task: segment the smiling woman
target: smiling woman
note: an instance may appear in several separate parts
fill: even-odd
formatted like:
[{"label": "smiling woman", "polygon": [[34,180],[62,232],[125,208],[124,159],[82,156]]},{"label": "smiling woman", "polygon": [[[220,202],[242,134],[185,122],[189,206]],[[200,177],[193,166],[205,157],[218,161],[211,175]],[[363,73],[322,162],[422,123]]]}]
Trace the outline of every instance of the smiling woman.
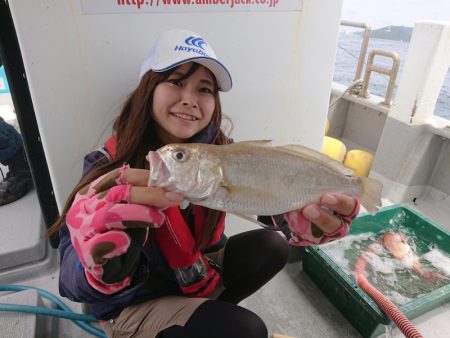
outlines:
[{"label": "smiling woman", "polygon": [[[115,336],[118,331],[131,336],[138,332],[140,336],[165,338],[178,337],[217,338],[268,338],[267,326],[258,315],[237,305],[241,301],[258,290],[283,268],[287,260],[288,246],[286,239],[274,231],[258,229],[241,233],[227,238],[224,233],[226,212],[197,204],[180,205],[187,196],[168,187],[148,187],[149,163],[145,160],[149,150],[155,150],[170,143],[202,143],[223,147],[231,141],[221,129],[222,113],[219,91],[230,91],[232,83],[230,75],[205,39],[194,32],[183,30],[172,30],[162,34],[141,68],[140,82],[127,99],[113,126],[113,134],[103,148],[86,155],[85,176],[70,195],[60,218],[51,229],[51,234],[59,230],[61,262],[59,287],[63,295],[73,300],[91,303],[94,316],[100,320],[108,336]],[[301,210],[294,210],[288,218],[294,222],[302,220],[304,227],[297,232],[307,241],[313,220],[321,236],[311,239],[320,242],[335,240],[345,235],[352,219],[359,209],[359,203],[352,195],[337,194],[324,194]],[[206,193],[218,184],[212,181],[207,183]],[[181,151],[173,155],[180,161],[185,160]],[[227,318],[233,322],[232,327],[222,319]],[[151,162],[152,170],[159,165]],[[241,175],[249,176],[244,170]]]},{"label": "smiling woman", "polygon": [[210,122],[216,106],[217,89],[216,80],[210,71],[206,68],[196,63],[189,62],[181,65],[172,73],[166,81],[161,83],[156,86],[154,94],[152,110],[150,114],[156,123],[155,130],[160,139],[165,143],[182,143],[196,134],[206,127]]},{"label": "smiling woman", "polygon": [[[224,212],[192,205],[182,211],[179,206],[184,196],[161,188],[147,187],[148,167],[145,157],[149,149],[154,150],[170,142],[198,142],[222,145],[230,142],[221,129],[222,114],[218,91],[231,90],[231,78],[227,70],[217,59],[210,45],[196,33],[183,30],[172,30],[163,34],[142,66],[139,84],[126,101],[113,127],[113,135],[102,150],[86,155],[85,176],[70,196],[59,220],[52,229],[52,234],[59,230],[61,239],[60,248],[61,253],[60,286],[61,294],[73,300],[91,303],[93,314],[100,320],[109,337],[118,332],[153,337],[178,337],[182,336],[203,337],[267,337],[267,327],[255,313],[235,305],[241,300],[259,289],[283,267],[287,258],[287,245],[285,240],[275,232],[260,230],[227,239],[224,233]],[[223,322],[224,317],[233,318],[233,328]],[[223,302],[211,301],[219,297]],[[81,262],[83,269],[75,268]]]}]

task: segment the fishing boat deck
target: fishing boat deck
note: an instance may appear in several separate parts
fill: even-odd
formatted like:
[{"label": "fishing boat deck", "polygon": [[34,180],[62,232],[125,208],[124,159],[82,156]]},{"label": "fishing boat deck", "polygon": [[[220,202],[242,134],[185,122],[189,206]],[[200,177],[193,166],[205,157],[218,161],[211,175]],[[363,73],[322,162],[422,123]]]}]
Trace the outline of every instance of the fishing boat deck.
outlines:
[{"label": "fishing boat deck", "polygon": [[[284,269],[259,291],[240,304],[253,311],[262,317],[267,324],[270,333],[279,333],[295,337],[319,337],[323,338],[342,337],[362,337],[310,279],[303,270],[301,256],[298,248],[293,247],[289,262]],[[58,251],[49,247],[48,241],[44,240],[44,227],[35,190],[32,190],[23,198],[9,205],[2,206],[0,214],[0,227],[2,234],[0,252],[0,264],[8,267],[0,269],[0,279],[3,284],[17,284],[38,287],[58,296]],[[432,189],[428,189],[416,199],[409,199],[404,203],[450,232],[450,209],[448,198],[444,198]],[[450,304],[445,304],[413,320],[414,325],[428,338],[439,338],[448,337],[450,330]],[[82,338],[93,337],[68,320],[53,320],[49,318],[40,318],[35,337],[74,337]],[[231,215],[227,219],[226,234],[230,236],[239,232],[259,228],[254,224]],[[3,313],[0,317],[0,327],[18,322],[11,320],[18,318],[15,314]],[[80,313],[84,311],[83,305],[61,298],[74,311]],[[403,337],[397,328],[392,331],[392,337]],[[392,204],[391,200],[383,199],[383,206],[388,206]],[[43,300],[43,305],[52,306],[48,301]],[[389,186],[390,182],[384,181],[384,185]],[[5,294],[1,293],[0,298],[1,302]],[[27,325],[25,321],[20,321],[21,325]],[[374,172],[373,176],[381,176]],[[19,257],[21,261],[14,261]]]},{"label": "fishing boat deck", "polygon": [[[333,126],[337,119],[331,120],[332,129],[347,145],[349,149],[364,149],[376,154],[378,161],[373,168],[386,170],[379,176],[374,169],[371,175],[391,178],[383,182],[388,193],[383,201],[384,206],[401,202],[416,210],[450,232],[450,212],[448,175],[450,164],[448,160],[450,152],[448,127],[429,128],[421,119],[420,113],[414,116],[419,122],[412,125],[401,113],[409,116],[411,103],[418,97],[427,102],[421,93],[426,92],[419,86],[414,87],[412,81],[423,82],[417,72],[431,73],[429,63],[412,55],[409,72],[415,74],[414,81],[407,79],[400,84],[398,95],[409,100],[403,100],[403,108],[398,106],[388,114],[388,109],[379,105],[380,98],[373,97],[367,99],[345,94],[337,106],[343,110],[335,109],[336,117],[344,117]],[[278,333],[295,337],[361,337],[304,272],[298,248],[292,247],[290,260],[286,267],[259,291],[240,304],[260,315],[268,325],[270,333]],[[5,255],[0,255],[0,265],[9,266],[0,270],[0,280],[2,284],[17,284],[40,287],[58,296],[58,251],[49,247],[49,242],[43,239],[44,227],[39,211],[36,195],[34,189],[24,198],[0,209],[0,228],[3,234],[0,239],[1,250]],[[450,336],[450,302],[411,320],[426,338],[442,338]],[[63,337],[82,338],[92,337],[68,320],[54,320],[41,317],[35,337]],[[230,215],[227,222],[226,234],[230,236],[236,233],[257,228],[254,224]],[[1,314],[0,327],[11,325],[19,327],[25,323],[17,320],[17,314]],[[431,39],[427,26],[423,25],[421,35],[415,40],[418,45],[427,45]],[[13,268],[10,251],[18,251],[20,257],[29,258]],[[83,305],[61,299],[76,312],[83,312]],[[443,40],[436,34],[434,50]],[[403,337],[398,330],[394,329],[391,337]],[[339,95],[346,89],[343,85],[338,91],[332,90]],[[28,247],[26,254],[20,249],[20,245]],[[5,296],[0,293],[0,304]],[[43,299],[43,304],[49,306],[49,302]],[[428,115],[433,113],[423,109]],[[343,126],[342,130],[337,130],[339,126]],[[430,61],[434,54],[430,53]]]},{"label": "fishing boat deck", "polygon": [[[241,305],[253,311],[262,317],[267,324],[270,333],[279,333],[295,337],[319,337],[323,338],[342,337],[362,337],[310,279],[303,269],[299,248],[292,247],[290,260],[284,269],[259,291],[242,302]],[[17,284],[38,287],[58,296],[58,251],[49,247],[48,242],[44,240],[44,227],[35,190],[32,190],[23,198],[9,205],[3,206],[0,213],[0,228],[4,234],[1,239],[0,256],[0,264],[8,267],[0,269],[0,279],[3,284]],[[450,207],[447,200],[430,189],[414,201],[410,200],[404,203],[450,232]],[[448,320],[450,313],[450,304],[445,304],[413,320],[414,325],[428,338],[436,338],[447,337],[450,332],[450,324]],[[68,320],[53,320],[49,318],[41,318],[36,333],[36,337],[73,337],[84,338],[93,337]],[[258,226],[230,214],[227,219],[226,234],[230,236],[240,232],[258,228]],[[3,314],[0,318],[0,328],[14,322],[9,319],[16,319],[15,314]],[[80,313],[84,311],[83,305],[61,298],[74,311]],[[392,331],[392,337],[403,337],[397,328]],[[391,200],[383,199],[383,206],[388,206],[392,204]],[[43,300],[43,305],[52,306],[48,301]],[[385,186],[389,186],[390,182],[385,181]],[[21,261],[14,261],[18,256]],[[373,171],[374,176],[380,177]]]},{"label": "fishing boat deck", "polygon": [[[262,317],[268,326],[270,333],[279,333],[296,337],[319,337],[324,338],[345,337],[362,337],[347,321],[311,280],[303,270],[301,258],[298,248],[292,247],[289,263],[285,268],[260,290],[242,302],[241,305],[255,312]],[[48,291],[55,295],[59,295],[58,286],[57,251],[47,246],[48,253],[45,259],[37,263],[25,265],[13,271],[4,271],[0,273],[2,284],[8,283],[38,287]],[[450,304],[446,304],[413,320],[414,325],[428,338],[440,338],[447,337],[450,330],[448,319],[450,315]],[[70,321],[66,319],[55,321],[50,318],[41,319],[35,337],[60,337],[85,338],[93,336],[81,329]],[[258,228],[256,225],[231,215],[228,217],[226,233],[230,236],[240,232]],[[83,312],[83,305],[61,298],[74,312]],[[26,198],[21,201],[23,208],[26,204],[30,207],[36,202],[33,198],[35,192],[31,191]],[[2,314],[3,323],[0,319],[0,327],[9,318],[16,318],[14,314]],[[394,329],[391,337],[403,337],[399,330]],[[445,216],[440,208],[443,217],[450,219],[450,211]],[[49,302],[44,299],[43,305],[50,306]],[[7,213],[4,208],[1,213],[3,217]],[[22,231],[26,234],[26,224]],[[423,203],[422,208],[428,205]]]}]

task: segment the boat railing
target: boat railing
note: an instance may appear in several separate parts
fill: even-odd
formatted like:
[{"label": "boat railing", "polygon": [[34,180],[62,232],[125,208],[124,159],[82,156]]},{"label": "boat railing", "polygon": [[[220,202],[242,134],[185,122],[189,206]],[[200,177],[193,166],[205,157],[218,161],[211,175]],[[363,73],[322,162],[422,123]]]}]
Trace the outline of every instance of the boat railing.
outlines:
[{"label": "boat railing", "polygon": [[358,60],[358,63],[355,75],[354,80],[357,80],[361,78],[363,66],[364,66],[364,62],[368,47],[368,45],[371,33],[371,27],[369,24],[365,23],[361,23],[344,20],[342,20],[341,23],[342,26],[346,26],[365,29],[364,30],[364,32],[361,46],[360,53]]},{"label": "boat railing", "polygon": [[[399,55],[395,52],[382,50],[378,49],[375,49],[370,52],[367,63],[366,68],[365,75],[361,92],[359,94],[360,97],[369,97],[368,85],[370,80],[371,73],[374,72],[382,74],[389,76],[389,81],[384,99],[385,100],[379,104],[381,104],[391,108],[391,101],[399,68],[400,62]],[[376,64],[374,64],[375,56],[381,56],[393,59],[392,60],[392,68],[386,68]]]},{"label": "boat railing", "polygon": [[[357,95],[362,98],[368,98],[370,95],[368,90],[370,77],[372,72],[375,72],[389,76],[389,81],[384,99],[380,104],[386,107],[390,108],[397,75],[399,69],[400,59],[397,53],[378,49],[370,51],[365,71],[364,81],[362,81],[362,73],[368,48],[369,41],[371,34],[371,27],[369,24],[350,21],[342,20],[340,25],[351,27],[364,29],[364,32],[358,59],[358,63],[353,83],[357,84],[353,89],[353,84],[351,93]],[[390,69],[374,64],[375,56],[384,56],[392,59],[392,66]],[[361,83],[357,83],[360,79]]]}]

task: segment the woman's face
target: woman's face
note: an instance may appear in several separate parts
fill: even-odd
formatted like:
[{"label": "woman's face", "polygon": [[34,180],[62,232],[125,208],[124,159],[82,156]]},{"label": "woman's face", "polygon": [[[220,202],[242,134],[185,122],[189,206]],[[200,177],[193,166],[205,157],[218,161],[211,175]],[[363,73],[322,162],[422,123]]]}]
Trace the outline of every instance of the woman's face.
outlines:
[{"label": "woman's face", "polygon": [[190,69],[193,63],[187,63],[177,67],[167,80],[157,85],[154,92],[151,116],[156,123],[155,129],[163,144],[174,143],[182,143],[203,129],[210,123],[215,107],[215,88],[213,75],[207,69],[202,66],[198,67],[192,75],[185,79],[179,81]]}]

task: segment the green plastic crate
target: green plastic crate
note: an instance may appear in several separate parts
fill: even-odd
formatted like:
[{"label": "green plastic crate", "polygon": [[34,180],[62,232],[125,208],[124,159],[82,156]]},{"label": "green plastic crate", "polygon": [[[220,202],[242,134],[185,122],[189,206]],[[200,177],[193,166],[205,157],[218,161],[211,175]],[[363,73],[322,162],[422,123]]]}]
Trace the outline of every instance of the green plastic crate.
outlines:
[{"label": "green plastic crate", "polygon": [[[353,278],[348,276],[319,246],[302,247],[303,268],[306,273],[328,298],[363,337],[374,337],[384,332],[384,325],[393,325],[387,316],[381,311],[377,305],[356,283]],[[395,205],[380,210],[376,215],[363,215],[354,220],[351,227],[350,234],[357,234],[369,232],[377,233],[384,232],[390,228],[389,221],[400,212],[404,211],[404,225],[414,232],[417,237],[443,251],[450,254],[450,232],[444,230],[417,212],[403,205]],[[399,307],[408,318],[412,319],[433,309],[445,303],[450,300],[450,284],[445,285],[404,305]]]}]

